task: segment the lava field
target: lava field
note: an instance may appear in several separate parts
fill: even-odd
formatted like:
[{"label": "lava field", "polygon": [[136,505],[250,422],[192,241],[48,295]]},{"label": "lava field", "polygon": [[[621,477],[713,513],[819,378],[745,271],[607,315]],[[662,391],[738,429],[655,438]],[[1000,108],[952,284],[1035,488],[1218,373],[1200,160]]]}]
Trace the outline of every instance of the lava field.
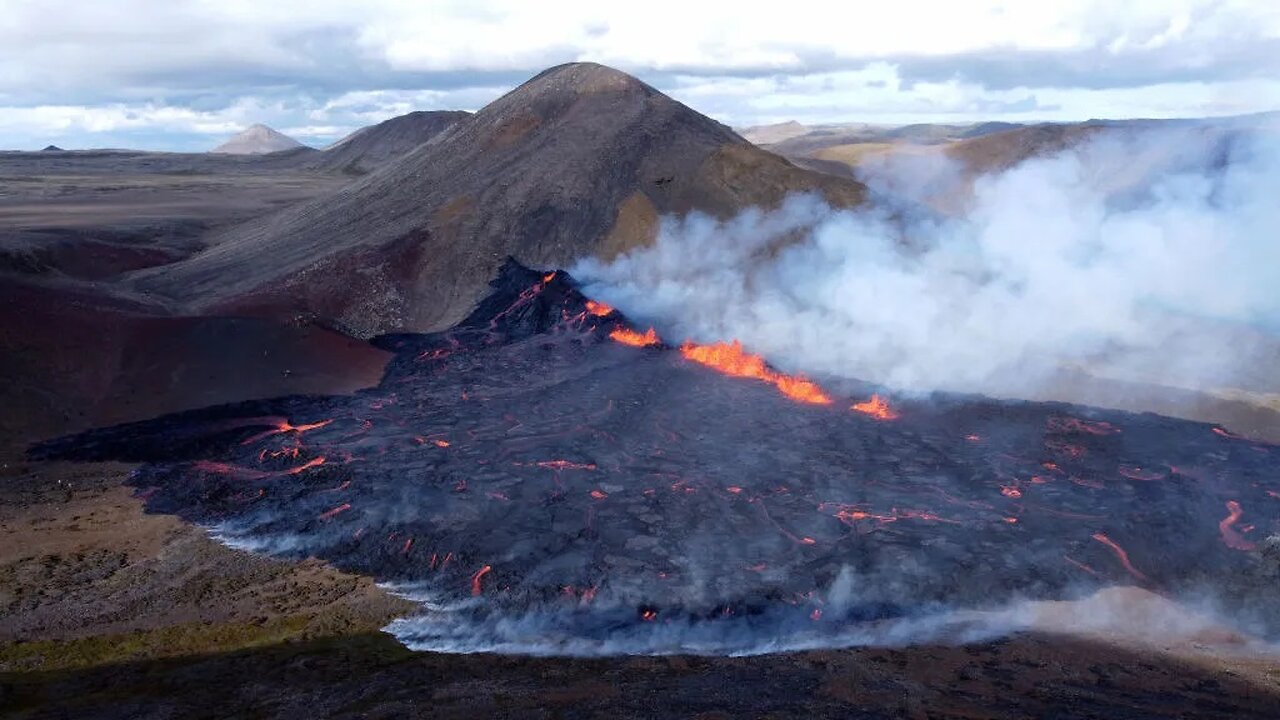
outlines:
[{"label": "lava field", "polygon": [[383,336],[374,342],[396,354],[379,386],[344,396],[297,396],[208,408],[61,438],[31,449],[37,459],[141,462],[131,481],[149,509],[201,524],[234,546],[289,557],[317,556],[347,570],[370,575],[422,603],[422,613],[390,628],[411,647],[436,650],[556,653],[702,652],[725,653],[837,644],[864,628],[925,621],[945,610],[993,608],[1022,598],[1069,598],[1106,585],[1131,584],[1170,593],[1206,586],[1247,568],[1258,542],[1280,526],[1280,449],[1202,423],[1050,403],[1008,402],[971,397],[896,398],[783,374],[734,344],[669,346],[613,309],[585,298],[566,272],[538,273],[509,262],[473,315],[448,332]]}]

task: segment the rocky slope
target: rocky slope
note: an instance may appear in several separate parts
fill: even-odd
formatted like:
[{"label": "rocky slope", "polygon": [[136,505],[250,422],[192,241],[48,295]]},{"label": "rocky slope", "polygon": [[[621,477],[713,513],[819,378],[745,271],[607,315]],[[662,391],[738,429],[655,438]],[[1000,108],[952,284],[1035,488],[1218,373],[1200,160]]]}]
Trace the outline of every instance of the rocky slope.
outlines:
[{"label": "rocky slope", "polygon": [[430,141],[471,114],[463,111],[415,111],[356,131],[328,147],[317,158],[313,166],[322,169],[337,170],[354,175],[364,174],[386,163],[403,157],[424,143]]}]

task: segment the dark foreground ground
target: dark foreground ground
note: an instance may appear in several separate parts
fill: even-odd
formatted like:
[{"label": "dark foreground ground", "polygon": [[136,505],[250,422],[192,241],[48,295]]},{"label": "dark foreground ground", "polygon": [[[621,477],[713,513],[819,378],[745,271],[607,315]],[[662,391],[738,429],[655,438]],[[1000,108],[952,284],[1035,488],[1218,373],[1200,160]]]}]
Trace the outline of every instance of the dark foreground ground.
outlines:
[{"label": "dark foreground ground", "polygon": [[1066,717],[1133,718],[1178,717],[1272,718],[1280,711],[1280,664],[1208,650],[1212,637],[1164,648],[1124,648],[1096,641],[1032,634],[974,646],[824,651],[748,658],[646,657],[583,660],[413,653],[375,629],[404,606],[362,580],[333,571],[318,563],[291,564],[227,550],[168,517],[141,514],[141,504],[121,488],[125,467],[59,465],[8,469],[0,515],[0,584],[5,618],[0,653],[0,715],[17,718],[340,717],[846,717],[981,718]]}]

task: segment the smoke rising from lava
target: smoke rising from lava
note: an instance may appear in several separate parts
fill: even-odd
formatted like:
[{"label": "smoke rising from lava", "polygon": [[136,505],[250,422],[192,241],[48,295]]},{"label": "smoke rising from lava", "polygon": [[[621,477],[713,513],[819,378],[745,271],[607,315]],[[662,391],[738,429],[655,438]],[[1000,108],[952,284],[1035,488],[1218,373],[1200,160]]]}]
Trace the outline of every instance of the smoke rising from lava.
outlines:
[{"label": "smoke rising from lava", "polygon": [[1083,365],[1096,372],[1169,385],[1225,386],[1255,352],[1260,330],[1280,328],[1280,203],[1280,145],[1274,138],[1193,128],[1175,131],[1107,132],[1054,156],[1031,159],[1002,172],[978,177],[963,210],[948,216],[926,208],[954,200],[960,169],[941,155],[885,162],[863,173],[876,198],[870,209],[834,210],[813,196],[794,196],[773,212],[752,209],[723,222],[703,215],[664,219],[656,243],[611,262],[583,261],[572,272],[586,281],[585,291],[656,327],[665,339],[705,342],[735,339],[786,369],[865,380],[909,391],[954,390],[1019,396],[1063,366]]}]

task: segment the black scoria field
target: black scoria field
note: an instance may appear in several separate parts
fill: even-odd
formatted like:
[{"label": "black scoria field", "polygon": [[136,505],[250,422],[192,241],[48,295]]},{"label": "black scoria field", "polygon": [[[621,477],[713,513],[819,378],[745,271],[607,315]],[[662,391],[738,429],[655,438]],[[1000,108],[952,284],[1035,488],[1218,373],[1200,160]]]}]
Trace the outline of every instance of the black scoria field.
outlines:
[{"label": "black scoria field", "polygon": [[398,636],[415,648],[549,653],[742,652],[873,640],[886,627],[919,627],[946,609],[992,607],[1020,598],[1059,598],[1122,582],[1169,592],[1202,590],[1243,571],[1280,514],[1280,450],[1201,423],[1062,405],[948,396],[870,404],[866,394],[846,386],[844,395],[817,390],[817,402],[800,402],[783,393],[791,379],[768,369],[738,378],[696,361],[707,355],[641,338],[619,313],[584,298],[566,272],[538,273],[509,262],[476,312],[452,330],[436,334],[383,336],[374,342],[397,353],[379,386],[349,396],[289,397],[203,409],[58,439],[32,449],[37,458],[142,461],[132,481],[150,509],[206,525],[232,544],[288,557],[319,556],[344,569],[375,576],[423,602],[422,614],[391,626]]}]

